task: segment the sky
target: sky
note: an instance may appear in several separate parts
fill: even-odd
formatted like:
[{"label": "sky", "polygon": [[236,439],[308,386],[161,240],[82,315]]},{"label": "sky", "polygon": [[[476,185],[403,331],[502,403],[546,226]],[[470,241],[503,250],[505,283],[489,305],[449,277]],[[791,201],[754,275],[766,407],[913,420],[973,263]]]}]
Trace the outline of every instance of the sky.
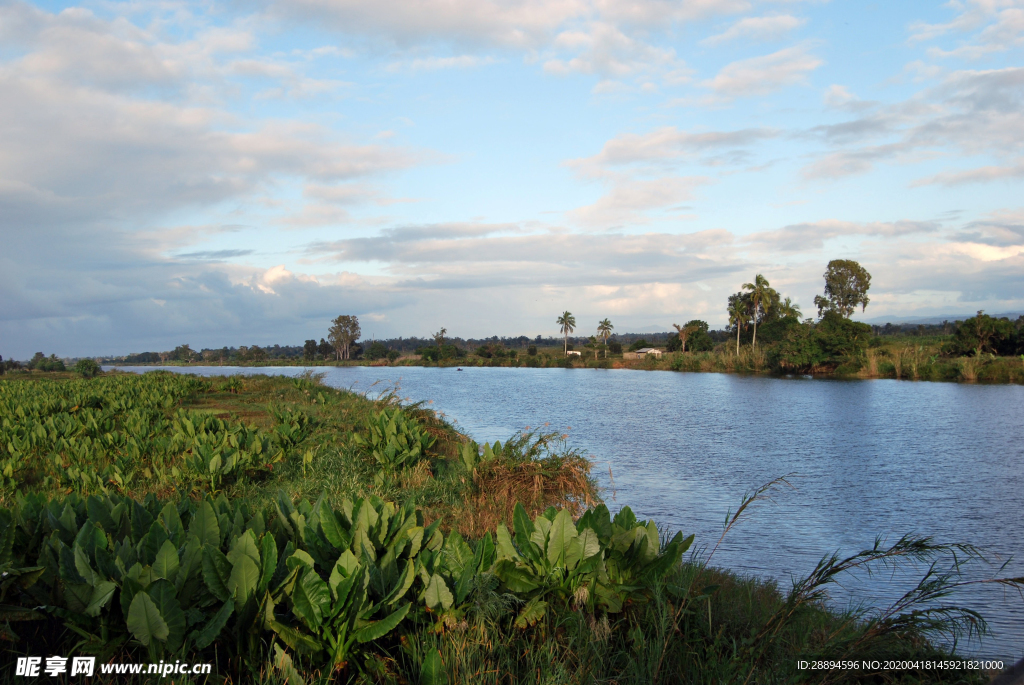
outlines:
[{"label": "sky", "polygon": [[23,359],[38,351],[73,356],[277,343],[324,337],[333,316],[357,314],[365,337],[427,336],[444,326],[452,336],[558,335],[557,315],[569,309],[585,336],[607,317],[620,332],[662,329],[696,318],[724,327],[727,297],[759,273],[810,316],[830,259],[857,259],[873,276],[865,319],[1024,310],[1024,0],[956,0],[947,3],[780,0],[240,0],[222,3],[169,0],[70,4],[0,0],[0,356]]}]

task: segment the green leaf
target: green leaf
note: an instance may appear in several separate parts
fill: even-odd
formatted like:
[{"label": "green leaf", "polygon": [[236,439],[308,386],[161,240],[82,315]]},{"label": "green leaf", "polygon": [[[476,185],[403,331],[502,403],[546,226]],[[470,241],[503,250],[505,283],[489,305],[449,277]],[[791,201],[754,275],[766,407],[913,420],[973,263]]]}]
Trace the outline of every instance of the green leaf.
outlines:
[{"label": "green leaf", "polygon": [[409,613],[412,603],[406,603],[405,605],[385,618],[370,624],[357,631],[354,635],[355,639],[361,643],[369,642],[380,638],[391,632],[405,617]]},{"label": "green leaf", "polygon": [[254,536],[251,530],[247,530],[236,539],[231,549],[227,555],[227,559],[233,564],[236,564],[239,558],[244,555],[250,558],[258,568],[260,564],[260,552]]},{"label": "green leaf", "polygon": [[552,522],[550,531],[548,535],[547,552],[547,558],[554,565],[566,565],[566,555],[569,550],[571,541],[578,536],[575,526],[568,512],[563,508],[556,515]]},{"label": "green leaf", "polygon": [[197,649],[203,649],[212,644],[226,624],[234,610],[234,600],[228,599],[200,631],[193,631],[192,638]]},{"label": "green leaf", "polygon": [[168,627],[167,648],[173,652],[179,649],[184,638],[186,625],[183,611],[175,595],[176,591],[173,585],[165,579],[158,579],[146,590]]},{"label": "green leaf", "polygon": [[547,607],[547,602],[541,601],[535,598],[526,605],[520,613],[515,622],[515,627],[524,629],[535,624],[544,617]]},{"label": "green leaf", "polygon": [[497,542],[497,556],[498,560],[507,559],[517,560],[521,558],[513,543],[509,532],[504,523],[498,523],[496,538]]},{"label": "green leaf", "polygon": [[441,656],[439,650],[432,649],[427,652],[421,665],[420,674],[419,685],[447,685],[448,681],[447,673],[444,671]]},{"label": "green leaf", "polygon": [[195,515],[193,516],[189,526],[189,532],[195,535],[199,540],[201,544],[208,544],[214,547],[219,547],[221,536],[220,528],[218,523],[216,514],[212,506],[208,501],[204,500],[198,506]]},{"label": "green leaf", "polygon": [[153,640],[165,641],[170,633],[167,625],[154,602],[145,591],[140,591],[134,596],[127,617],[127,626],[132,635],[142,644],[148,647]]},{"label": "green leaf", "polygon": [[348,548],[351,542],[349,535],[340,525],[333,511],[326,501],[321,501],[319,508],[320,523],[326,538],[330,544],[340,551]]},{"label": "green leaf", "polygon": [[92,569],[87,558],[86,553],[80,545],[76,542],[74,546],[74,564],[78,573],[87,585],[94,585],[101,579]]},{"label": "green leaf", "polygon": [[177,550],[175,546],[170,540],[165,540],[155,558],[152,568],[153,577],[166,579],[173,582],[179,568],[179,560]]},{"label": "green leaf", "polygon": [[284,677],[286,685],[305,685],[305,682],[294,666],[290,655],[281,649],[280,645],[275,644],[274,647],[275,656],[273,662],[275,667],[280,674]]},{"label": "green leaf", "polygon": [[232,570],[232,565],[219,550],[209,545],[204,545],[202,555],[202,568],[203,578],[210,592],[219,600],[226,601],[230,598],[232,593],[226,586]]},{"label": "green leaf", "polygon": [[312,557],[304,550],[297,550],[286,559],[286,566],[289,571],[293,570],[298,566],[304,566],[310,569],[315,569],[315,563]]},{"label": "green leaf", "polygon": [[265,592],[276,570],[278,559],[278,553],[275,539],[272,534],[265,534],[262,539],[261,544],[261,563],[262,569],[259,587],[260,594]]},{"label": "green leaf", "polygon": [[304,621],[309,628],[314,631],[318,629],[323,619],[323,615],[331,600],[331,594],[327,585],[314,570],[308,570],[296,584],[292,594],[293,612]]},{"label": "green leaf", "polygon": [[256,590],[260,579],[260,570],[256,563],[247,555],[240,555],[232,566],[231,572],[225,587],[239,606],[243,605]]},{"label": "green leaf", "polygon": [[439,575],[435,573],[431,577],[424,594],[424,600],[426,605],[433,610],[443,609],[447,610],[452,606],[454,599],[443,578]]},{"label": "green leaf", "polygon": [[321,643],[313,637],[304,634],[295,629],[285,625],[275,620],[269,621],[269,628],[275,632],[287,646],[297,651],[309,654],[314,654],[318,652],[322,649]]},{"label": "green leaf", "polygon": [[95,617],[99,615],[103,607],[110,602],[117,587],[115,583],[108,581],[100,581],[93,587],[93,591],[88,605],[83,612],[86,616]]},{"label": "green leaf", "polygon": [[526,593],[536,589],[540,586],[535,576],[525,568],[516,565],[514,561],[506,560],[499,561],[495,568],[495,574],[504,584],[509,591],[516,593]]}]

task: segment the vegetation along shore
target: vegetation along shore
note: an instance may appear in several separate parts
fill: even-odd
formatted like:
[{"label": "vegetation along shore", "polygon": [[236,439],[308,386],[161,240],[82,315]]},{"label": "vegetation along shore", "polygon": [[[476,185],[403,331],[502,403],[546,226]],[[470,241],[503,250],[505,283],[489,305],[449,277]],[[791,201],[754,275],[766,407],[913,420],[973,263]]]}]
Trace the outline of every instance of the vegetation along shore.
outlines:
[{"label": "vegetation along shore", "polygon": [[[985,670],[935,670],[921,663],[955,657],[945,645],[985,630],[983,617],[952,599],[967,566],[985,563],[976,549],[911,536],[848,556],[827,553],[811,574],[788,589],[714,567],[717,540],[701,540],[639,520],[626,506],[612,516],[590,477],[590,462],[553,434],[519,433],[503,444],[479,445],[423,405],[402,405],[393,393],[372,398],[326,387],[315,377],[195,377],[156,371],[143,375],[103,373],[75,380],[25,373],[0,379],[0,626],[2,679],[15,681],[12,663],[19,655],[94,655],[100,663],[183,661],[212,664],[212,677],[175,682],[270,683],[593,683],[988,682]],[[921,564],[929,571],[893,607],[838,610],[826,604],[827,590],[849,574]],[[917,667],[802,670],[798,662],[821,659],[863,663],[911,660]],[[784,479],[744,496],[726,522],[723,537]],[[995,579],[991,582],[1019,590],[1024,579]]]}]

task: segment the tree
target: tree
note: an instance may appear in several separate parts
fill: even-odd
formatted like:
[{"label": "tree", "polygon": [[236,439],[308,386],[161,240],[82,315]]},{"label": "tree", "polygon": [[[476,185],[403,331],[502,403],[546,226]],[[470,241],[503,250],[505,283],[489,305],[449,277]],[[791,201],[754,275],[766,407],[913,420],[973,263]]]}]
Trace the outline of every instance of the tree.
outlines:
[{"label": "tree", "polygon": [[317,343],[315,339],[311,339],[304,342],[303,354],[304,360],[309,361],[314,360],[317,353]]},{"label": "tree", "polygon": [[191,349],[189,344],[184,344],[176,347],[170,355],[170,359],[180,361],[191,362],[196,353]]},{"label": "tree", "polygon": [[698,330],[697,326],[692,323],[683,325],[685,326],[680,326],[674,323],[672,327],[676,328],[681,345],[681,351],[685,353],[687,340],[690,336]]},{"label": "tree", "polygon": [[446,328],[442,327],[439,331],[433,334],[433,337],[439,349],[443,346],[444,341],[444,337],[447,332]]},{"label": "tree", "polygon": [[78,361],[73,369],[75,371],[85,378],[90,378],[94,377],[99,373],[100,369],[99,365],[92,359],[85,358]]},{"label": "tree", "polygon": [[747,283],[742,286],[748,293],[753,315],[753,331],[752,348],[756,346],[756,338],[758,318],[760,313],[766,313],[771,309],[772,293],[777,297],[777,293],[770,288],[768,280],[762,274],[756,274],[753,283]]},{"label": "tree", "polygon": [[798,319],[802,316],[801,308],[798,304],[794,303],[790,297],[786,297],[784,301],[778,306],[778,313],[781,318],[792,317]]},{"label": "tree", "polygon": [[576,325],[576,321],[573,315],[569,311],[565,311],[562,315],[557,318],[556,321],[560,326],[560,330],[564,335],[565,339],[564,344],[564,351],[566,357],[569,348],[568,347],[568,335],[574,331]]},{"label": "tree", "polygon": [[728,309],[729,319],[729,323],[735,325],[737,333],[736,352],[738,356],[739,353],[740,337],[741,330],[749,319],[750,305],[743,293],[738,293],[730,296]]},{"label": "tree", "polygon": [[321,355],[321,357],[325,360],[329,359],[334,353],[334,348],[323,338],[321,338],[317,348],[317,352]]},{"label": "tree", "polygon": [[358,318],[353,315],[340,315],[332,321],[332,325],[329,331],[328,339],[335,352],[336,359],[349,359],[352,344],[358,339],[361,333]]},{"label": "tree", "polygon": [[388,350],[384,343],[377,341],[373,341],[365,353],[366,358],[372,361],[388,357]]},{"label": "tree", "polygon": [[824,296],[815,296],[814,303],[818,309],[819,318],[823,317],[826,311],[833,311],[848,319],[859,304],[864,312],[870,300],[866,293],[870,287],[871,276],[858,262],[851,260],[831,260],[823,276],[825,280]]},{"label": "tree", "polygon": [[607,342],[614,327],[607,317],[599,322],[597,330],[605,345],[605,358],[607,358]]},{"label": "tree", "polygon": [[1014,324],[1006,318],[997,319],[978,311],[977,315],[962,322],[958,327],[953,339],[947,346],[945,351],[950,354],[959,355],[973,354],[978,357],[986,350],[995,353],[999,351],[1000,344],[1012,338],[1015,332]]}]

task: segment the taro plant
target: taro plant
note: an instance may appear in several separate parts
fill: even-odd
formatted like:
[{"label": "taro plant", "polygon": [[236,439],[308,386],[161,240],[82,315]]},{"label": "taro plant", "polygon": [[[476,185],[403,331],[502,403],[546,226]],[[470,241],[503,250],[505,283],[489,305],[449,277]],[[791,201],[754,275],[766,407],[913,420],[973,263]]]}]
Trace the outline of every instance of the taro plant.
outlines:
[{"label": "taro plant", "polygon": [[425,456],[426,451],[434,445],[436,439],[424,431],[422,427],[411,415],[399,408],[386,407],[373,415],[365,422],[366,436],[357,432],[352,435],[355,443],[369,452],[382,470],[381,477],[390,476],[405,468],[413,466]]}]

